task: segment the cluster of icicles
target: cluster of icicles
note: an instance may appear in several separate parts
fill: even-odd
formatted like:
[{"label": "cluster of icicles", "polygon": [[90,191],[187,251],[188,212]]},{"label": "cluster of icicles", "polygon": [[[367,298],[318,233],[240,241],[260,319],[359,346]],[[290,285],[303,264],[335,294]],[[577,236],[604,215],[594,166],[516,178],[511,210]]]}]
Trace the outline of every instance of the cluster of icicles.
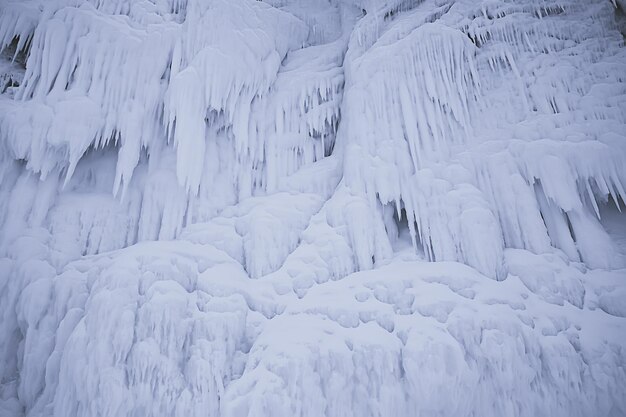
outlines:
[{"label": "cluster of icicles", "polygon": [[[0,10],[0,47],[17,57],[27,55],[23,80],[0,103],[0,139],[4,166],[23,168],[4,170],[6,189],[15,188],[22,171],[37,175],[38,187],[59,190],[86,179],[115,195],[129,232],[86,245],[81,253],[95,253],[145,240],[174,238],[185,226],[212,218],[224,208],[252,196],[287,190],[290,176],[333,155],[317,184],[296,185],[325,197],[346,194],[361,207],[334,224],[351,224],[345,234],[357,269],[368,269],[392,256],[398,225],[405,221],[416,249],[432,261],[461,261],[496,279],[506,276],[503,248],[524,248],[540,254],[556,246],[572,259],[603,268],[617,267],[611,242],[598,221],[600,204],[624,201],[625,158],[623,52],[621,34],[614,29],[610,2],[538,1],[475,4],[471,1],[373,2],[336,1],[327,5],[338,13],[341,28],[313,33],[310,24],[288,12],[288,2],[224,1],[5,1]],[[97,153],[115,158],[113,179],[110,166],[98,168],[84,162]],[[83,217],[103,216],[92,210]]]}]

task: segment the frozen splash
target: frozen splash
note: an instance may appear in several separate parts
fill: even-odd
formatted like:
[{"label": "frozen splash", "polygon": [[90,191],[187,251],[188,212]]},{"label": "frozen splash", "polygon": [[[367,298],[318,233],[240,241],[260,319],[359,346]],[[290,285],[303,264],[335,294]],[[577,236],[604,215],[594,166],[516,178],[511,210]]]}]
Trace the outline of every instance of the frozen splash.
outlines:
[{"label": "frozen splash", "polygon": [[0,9],[0,416],[472,416],[618,416],[626,414],[626,284],[626,220],[620,212],[626,200],[626,62],[624,5],[620,1],[320,0],[3,0]]}]

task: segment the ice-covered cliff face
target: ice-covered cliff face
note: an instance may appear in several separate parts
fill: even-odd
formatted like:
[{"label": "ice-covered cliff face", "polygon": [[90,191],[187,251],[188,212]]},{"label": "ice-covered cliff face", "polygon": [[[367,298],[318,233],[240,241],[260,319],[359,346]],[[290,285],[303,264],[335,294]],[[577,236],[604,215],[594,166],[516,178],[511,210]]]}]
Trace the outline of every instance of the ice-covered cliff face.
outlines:
[{"label": "ice-covered cliff face", "polygon": [[626,63],[624,2],[605,0],[266,0],[0,0],[0,416],[56,417],[113,416],[626,416],[626,216],[619,213],[626,200]]}]

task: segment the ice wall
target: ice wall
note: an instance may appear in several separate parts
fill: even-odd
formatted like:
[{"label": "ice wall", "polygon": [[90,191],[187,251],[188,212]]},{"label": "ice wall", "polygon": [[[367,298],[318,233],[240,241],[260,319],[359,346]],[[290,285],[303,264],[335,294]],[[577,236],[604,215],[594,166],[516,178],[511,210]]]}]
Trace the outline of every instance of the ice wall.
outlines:
[{"label": "ice wall", "polygon": [[[2,145],[6,159],[22,161],[27,171],[44,180],[57,176],[67,190],[79,165],[91,153],[112,152],[116,158],[112,185],[109,172],[92,175],[124,203],[143,208],[131,218],[134,236],[103,245],[107,248],[122,247],[139,240],[176,237],[185,225],[209,219],[221,208],[255,194],[279,191],[281,179],[333,153],[339,130],[338,157],[345,161],[344,184],[368,206],[367,223],[382,222],[388,232],[393,229],[391,212],[405,210],[413,243],[431,260],[458,260],[500,280],[507,274],[501,251],[506,247],[523,248],[539,253],[556,246],[570,257],[596,267],[616,267],[610,242],[598,222],[598,202],[623,199],[623,86],[620,65],[623,50],[610,3],[566,3],[382,2],[373,4],[280,2],[130,2],[5,2],[2,9],[2,44],[16,55],[29,51],[25,73],[18,87],[8,89],[13,99],[2,100]],[[352,245],[360,270],[392,256],[390,238],[352,230]],[[155,185],[181,195],[176,207],[152,194]],[[155,171],[170,171],[157,181]]]},{"label": "ice wall", "polygon": [[[625,265],[620,210],[626,200],[626,85],[622,3],[609,1],[331,0],[0,0],[0,416],[400,416],[407,415],[616,416],[626,414],[626,345]],[[607,224],[605,212],[618,219]]]},{"label": "ice wall", "polygon": [[[354,31],[347,59],[346,118],[346,182],[356,194],[372,201],[372,209],[383,222],[381,205],[407,211],[412,237],[431,260],[460,260],[491,276],[503,278],[502,247],[511,247],[545,252],[551,244],[565,251],[572,260],[581,260],[595,267],[616,267],[614,250],[598,223],[598,201],[624,199],[624,152],[624,105],[622,100],[605,100],[623,91],[623,74],[613,65],[623,59],[622,36],[609,30],[614,24],[609,3],[543,2],[491,2],[480,5],[470,2],[427,2],[397,17],[375,14],[360,21]],[[379,36],[373,39],[371,28],[376,26]]]}]

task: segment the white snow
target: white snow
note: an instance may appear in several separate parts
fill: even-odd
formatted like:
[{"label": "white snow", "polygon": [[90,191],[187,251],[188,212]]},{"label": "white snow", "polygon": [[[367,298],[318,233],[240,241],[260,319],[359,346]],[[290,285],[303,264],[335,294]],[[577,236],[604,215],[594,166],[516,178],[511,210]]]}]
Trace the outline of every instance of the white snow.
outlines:
[{"label": "white snow", "polygon": [[167,416],[626,416],[626,57],[623,0],[0,0],[0,417]]}]

